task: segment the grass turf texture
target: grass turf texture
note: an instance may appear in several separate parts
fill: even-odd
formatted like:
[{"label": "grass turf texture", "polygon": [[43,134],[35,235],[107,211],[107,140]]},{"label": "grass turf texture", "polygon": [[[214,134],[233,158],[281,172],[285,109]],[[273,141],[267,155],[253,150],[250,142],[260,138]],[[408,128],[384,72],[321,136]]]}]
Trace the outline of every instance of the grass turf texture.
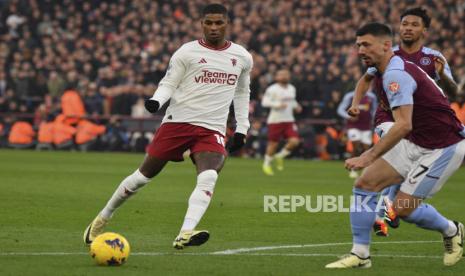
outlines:
[{"label": "grass turf texture", "polygon": [[[341,162],[318,162],[290,160],[285,163],[285,170],[272,177],[263,176],[260,160],[229,159],[219,178],[213,200],[199,228],[209,230],[212,238],[204,246],[177,251],[170,246],[178,232],[187,207],[187,200],[195,185],[195,170],[190,162],[170,163],[160,175],[118,210],[107,229],[124,235],[130,243],[133,254],[123,267],[96,267],[82,241],[82,232],[109,198],[120,181],[137,167],[144,156],[140,154],[45,152],[0,150],[0,275],[175,275],[258,275],[359,274],[359,270],[327,271],[323,266],[350,250],[350,244],[297,248],[285,248],[248,252],[231,255],[213,255],[209,253],[231,249],[268,246],[333,243],[350,243],[351,237],[348,213],[308,213],[302,208],[294,213],[263,213],[263,195],[351,195],[351,182]],[[377,243],[372,245],[373,265],[368,274],[453,275],[465,273],[465,259],[453,267],[444,267],[442,263],[443,248],[439,234],[402,223],[400,229],[391,230],[388,238],[373,237],[374,242],[431,241],[433,243]],[[428,201],[448,217],[465,222],[463,196],[465,192],[465,168],[461,168],[434,198]],[[72,254],[51,256],[31,255],[27,252],[63,252]],[[153,255],[136,255],[142,251]],[[397,257],[401,255],[431,257]],[[23,255],[11,255],[11,253],[26,253]]]}]

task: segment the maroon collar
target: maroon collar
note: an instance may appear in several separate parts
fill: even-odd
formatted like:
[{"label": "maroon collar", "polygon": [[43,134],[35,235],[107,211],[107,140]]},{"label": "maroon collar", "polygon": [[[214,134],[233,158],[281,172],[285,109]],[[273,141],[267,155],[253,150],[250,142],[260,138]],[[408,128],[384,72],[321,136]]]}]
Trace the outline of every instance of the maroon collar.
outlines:
[{"label": "maroon collar", "polygon": [[218,51],[222,51],[230,47],[232,43],[230,41],[226,40],[226,42],[223,46],[216,48],[207,44],[207,42],[203,39],[199,39],[198,42],[200,45],[204,47],[209,49]]}]

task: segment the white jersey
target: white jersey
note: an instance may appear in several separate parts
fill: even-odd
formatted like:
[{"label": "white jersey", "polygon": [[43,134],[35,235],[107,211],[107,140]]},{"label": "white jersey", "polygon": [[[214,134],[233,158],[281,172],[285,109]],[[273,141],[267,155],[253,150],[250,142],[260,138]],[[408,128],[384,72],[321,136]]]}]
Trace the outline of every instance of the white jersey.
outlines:
[{"label": "white jersey", "polygon": [[[285,87],[277,83],[275,83],[267,88],[263,97],[262,102],[262,106],[270,108],[270,112],[267,119],[267,124],[273,123],[290,122],[294,122],[295,120],[293,112],[298,105],[296,101],[296,88],[291,84],[287,84]],[[286,105],[285,109],[280,107]]]},{"label": "white jersey", "polygon": [[207,128],[225,134],[230,104],[234,99],[234,110],[237,123],[236,132],[246,134],[249,127],[248,112],[249,114],[250,82],[250,74],[253,64],[252,56],[245,48],[229,41],[220,49],[215,49],[208,46],[203,39],[184,43],[172,56],[166,73],[152,99],[159,101],[161,106],[169,100],[171,100],[164,117],[162,123],[173,122],[183,122]]}]

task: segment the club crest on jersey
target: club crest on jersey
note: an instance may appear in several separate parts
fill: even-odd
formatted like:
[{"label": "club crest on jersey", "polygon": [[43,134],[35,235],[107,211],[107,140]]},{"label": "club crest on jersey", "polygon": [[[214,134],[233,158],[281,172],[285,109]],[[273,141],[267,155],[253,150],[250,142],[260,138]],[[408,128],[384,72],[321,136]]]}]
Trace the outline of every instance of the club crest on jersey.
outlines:
[{"label": "club crest on jersey", "polygon": [[393,93],[397,93],[400,87],[399,83],[395,82],[391,82],[388,87],[389,91]]},{"label": "club crest on jersey", "polygon": [[236,66],[237,62],[237,59],[233,58],[231,58],[231,60],[233,67]]},{"label": "club crest on jersey", "polygon": [[422,57],[420,60],[420,64],[426,66],[426,65],[430,65],[431,63],[431,59],[428,57]]}]

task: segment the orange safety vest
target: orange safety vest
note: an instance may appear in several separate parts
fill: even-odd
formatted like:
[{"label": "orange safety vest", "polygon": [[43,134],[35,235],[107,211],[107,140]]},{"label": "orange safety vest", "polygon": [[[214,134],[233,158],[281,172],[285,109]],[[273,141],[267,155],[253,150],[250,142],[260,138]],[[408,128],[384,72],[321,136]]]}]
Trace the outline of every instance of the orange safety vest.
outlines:
[{"label": "orange safety vest", "polygon": [[39,144],[40,143],[53,143],[54,129],[54,122],[41,122],[39,126],[38,137]]},{"label": "orange safety vest", "polygon": [[66,117],[65,123],[70,124],[74,124],[78,123],[79,119],[85,115],[85,109],[84,104],[80,96],[77,91],[73,90],[68,90],[64,92],[61,98],[61,102],[62,112]]},{"label": "orange safety vest", "polygon": [[88,142],[94,139],[99,135],[104,134],[106,130],[106,127],[102,125],[95,124],[87,120],[81,120],[78,124],[77,128],[77,132],[75,140],[78,145],[83,144]]},{"label": "orange safety vest", "polygon": [[31,124],[27,122],[21,121],[19,121],[14,123],[10,131],[8,141],[12,144],[26,144],[24,145],[31,144],[34,140],[35,132]]},{"label": "orange safety vest", "polygon": [[57,145],[72,140],[73,136],[76,133],[76,129],[73,127],[61,122],[60,120],[55,120],[53,128],[53,143]]}]

